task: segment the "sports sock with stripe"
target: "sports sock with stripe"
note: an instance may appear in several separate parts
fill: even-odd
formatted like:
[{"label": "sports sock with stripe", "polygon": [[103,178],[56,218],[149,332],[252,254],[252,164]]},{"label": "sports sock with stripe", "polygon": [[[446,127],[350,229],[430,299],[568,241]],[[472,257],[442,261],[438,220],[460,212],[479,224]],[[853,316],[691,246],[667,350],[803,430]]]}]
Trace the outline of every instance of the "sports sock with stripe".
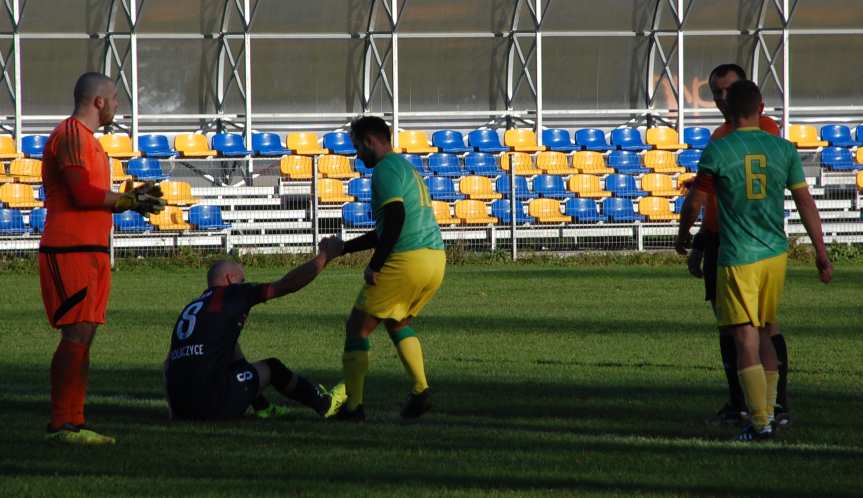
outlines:
[{"label": "sports sock with stripe", "polygon": [[405,327],[400,330],[389,335],[396,348],[402,363],[413,382],[412,391],[413,394],[418,394],[424,391],[429,387],[426,377],[424,366],[423,354],[420,342],[414,330],[410,327]]},{"label": "sports sock with stripe", "polygon": [[52,407],[51,428],[57,428],[67,423],[74,425],[81,425],[85,423],[84,410],[89,369],[89,347],[83,343],[61,339],[53,356],[51,366],[51,401]]},{"label": "sports sock with stripe", "polygon": [[369,366],[369,354],[370,344],[368,338],[347,337],[345,343],[345,347],[342,360],[343,366],[343,374],[347,398],[346,403],[348,410],[354,410],[363,403],[364,389],[364,382]]},{"label": "sports sock with stripe", "polygon": [[764,369],[761,363],[739,370],[738,373],[746,400],[752,419],[753,426],[757,429],[765,427],[768,423],[767,398],[767,383]]}]

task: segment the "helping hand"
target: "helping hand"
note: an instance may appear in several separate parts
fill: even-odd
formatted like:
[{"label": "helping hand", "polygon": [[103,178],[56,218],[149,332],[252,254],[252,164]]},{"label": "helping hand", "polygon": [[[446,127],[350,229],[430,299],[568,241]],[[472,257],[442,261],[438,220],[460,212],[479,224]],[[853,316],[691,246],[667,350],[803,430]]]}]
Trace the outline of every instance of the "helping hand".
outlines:
[{"label": "helping hand", "polygon": [[321,240],[318,247],[320,253],[323,253],[327,260],[330,261],[343,254],[344,242],[337,237],[329,237]]}]

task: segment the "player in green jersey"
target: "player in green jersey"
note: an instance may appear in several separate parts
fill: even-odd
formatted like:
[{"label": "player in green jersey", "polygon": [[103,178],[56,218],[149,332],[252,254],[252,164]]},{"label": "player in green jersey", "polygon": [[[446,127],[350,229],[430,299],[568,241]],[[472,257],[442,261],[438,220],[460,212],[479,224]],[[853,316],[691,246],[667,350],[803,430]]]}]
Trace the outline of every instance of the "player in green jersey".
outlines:
[{"label": "player in green jersey", "polygon": [[742,441],[768,439],[774,435],[772,421],[779,377],[776,352],[769,336],[769,324],[775,322],[785,278],[788,245],[784,227],[784,190],[789,189],[816,253],[816,265],[822,281],[828,283],[833,272],[824,245],[819,214],[804,177],[800,157],[792,143],[759,130],[758,123],[764,106],[757,84],[745,80],[734,83],[728,90],[727,105],[737,131],[710,144],[702,155],[695,184],[683,206],[676,250],[684,255],[691,240],[690,229],[698,216],[694,206],[702,205],[709,191],[718,195],[720,217],[719,230],[720,242],[717,290],[717,317],[720,328],[729,328],[734,335],[738,356],[738,373],[752,419],[737,438]]}]

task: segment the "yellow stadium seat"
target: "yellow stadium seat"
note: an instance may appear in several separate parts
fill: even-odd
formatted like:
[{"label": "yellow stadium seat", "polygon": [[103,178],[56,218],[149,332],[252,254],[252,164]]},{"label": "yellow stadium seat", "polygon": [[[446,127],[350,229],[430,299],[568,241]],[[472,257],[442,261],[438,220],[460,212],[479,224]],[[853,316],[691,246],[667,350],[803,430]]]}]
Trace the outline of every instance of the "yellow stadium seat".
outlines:
[{"label": "yellow stadium seat", "polygon": [[357,178],[361,175],[351,169],[350,161],[348,157],[341,155],[326,155],[318,157],[318,169],[319,173],[328,178],[345,179]]},{"label": "yellow stadium seat", "polygon": [[159,184],[163,193],[165,201],[170,205],[175,205],[182,206],[195,204],[199,201],[191,195],[191,185],[185,182],[179,181],[164,181]]},{"label": "yellow stadium seat", "polygon": [[14,177],[19,183],[42,183],[42,164],[40,160],[27,158],[28,159],[15,159],[10,164],[10,171],[9,176]]},{"label": "yellow stadium seat", "polygon": [[292,180],[311,180],[313,175],[313,169],[312,158],[308,156],[294,155],[288,155],[282,157],[280,161],[280,172],[282,176]]},{"label": "yellow stadium seat", "polygon": [[329,151],[318,144],[318,137],[316,133],[312,132],[294,132],[288,134],[286,140],[287,148],[293,151],[297,154],[304,155],[314,155],[327,154]]},{"label": "yellow stadium seat", "polygon": [[857,173],[856,180],[857,189],[862,192],[863,192],[863,171],[861,171]]},{"label": "yellow stadium seat", "polygon": [[346,195],[344,185],[341,180],[333,179],[322,179],[318,181],[318,196],[321,203],[342,203],[354,201],[354,196]]},{"label": "yellow stadium seat", "polygon": [[99,141],[102,147],[109,157],[114,158],[127,159],[129,158],[140,157],[140,152],[133,150],[131,139],[128,135],[122,134],[105,134],[100,137]]},{"label": "yellow stadium seat", "polygon": [[539,223],[567,223],[572,221],[572,217],[561,214],[561,204],[556,200],[548,198],[531,199],[528,206],[528,214],[536,218]]},{"label": "yellow stadium seat", "polygon": [[856,162],[859,164],[863,164],[863,147],[857,149],[856,154]]},{"label": "yellow stadium seat", "polygon": [[411,131],[403,131],[399,132],[399,145],[398,149],[400,152],[424,154],[438,152],[438,148],[430,145],[427,133],[422,131],[409,130]]},{"label": "yellow stadium seat", "polygon": [[504,170],[509,171],[511,162],[515,164],[515,175],[535,175],[540,174],[543,172],[533,166],[532,159],[529,154],[522,152],[513,152],[511,153],[504,153],[501,162],[501,168]]},{"label": "yellow stadium seat", "polygon": [[546,150],[545,146],[538,146],[536,136],[533,130],[524,128],[522,129],[514,129],[516,128],[505,131],[504,140],[505,145],[512,147],[513,150],[519,152],[534,152]]},{"label": "yellow stadium seat", "polygon": [[680,143],[679,136],[677,132],[672,128],[664,126],[661,126],[647,129],[646,138],[646,142],[648,145],[652,145],[659,150],[669,150],[671,151],[687,149],[689,145]]},{"label": "yellow stadium seat", "polygon": [[451,225],[458,224],[459,220],[451,215],[449,203],[441,201],[432,201],[432,205],[436,221],[440,225]]},{"label": "yellow stadium seat", "polygon": [[576,174],[578,170],[569,166],[567,155],[561,152],[553,151],[545,151],[538,153],[536,161],[537,167],[547,174],[558,175]]},{"label": "yellow stadium seat", "polygon": [[651,150],[644,153],[644,166],[650,169],[657,173],[682,173],[686,171],[685,168],[681,167],[676,164],[675,156],[672,152],[664,150]]},{"label": "yellow stadium seat", "polygon": [[191,225],[184,220],[182,210],[176,206],[166,206],[166,208],[158,214],[149,214],[149,222],[160,230],[167,231],[171,231],[175,230],[182,231],[191,229]]},{"label": "yellow stadium seat", "polygon": [[2,163],[0,163],[0,184],[7,183],[11,183],[15,181],[14,177],[6,175],[5,165]]},{"label": "yellow stadium seat", "polygon": [[569,191],[576,193],[578,197],[593,198],[602,198],[612,196],[611,192],[604,191],[600,183],[600,178],[594,175],[586,174],[578,174],[570,177],[568,183],[568,187]]},{"label": "yellow stadium seat", "polygon": [[460,200],[455,202],[455,216],[464,224],[479,224],[484,225],[497,223],[497,217],[489,216],[484,202],[477,200]]},{"label": "yellow stadium seat", "polygon": [[29,208],[42,207],[43,203],[35,199],[33,188],[29,185],[18,183],[7,183],[0,186],[0,202],[4,203],[9,208]]},{"label": "yellow stadium seat", "polygon": [[590,174],[609,174],[614,172],[614,170],[607,167],[604,157],[601,153],[594,151],[578,151],[573,156],[573,167],[581,173]]},{"label": "yellow stadium seat", "polygon": [[638,209],[639,213],[647,217],[649,221],[670,221],[679,219],[679,215],[672,212],[670,203],[668,199],[661,197],[642,197],[638,203]]},{"label": "yellow stadium seat", "polygon": [[202,134],[190,134],[179,134],[175,137],[174,144],[174,148],[179,152],[182,157],[211,157],[217,155],[217,151],[210,149],[208,137]]},{"label": "yellow stadium seat", "polygon": [[140,186],[144,184],[144,182],[142,181],[136,181],[128,182],[130,181],[125,181],[119,185],[119,191],[120,193],[124,193],[129,190],[130,187],[135,188]]},{"label": "yellow stadium seat", "polygon": [[678,192],[682,192],[686,191],[686,184],[690,182],[695,178],[696,174],[694,173],[681,173],[677,178],[677,188]]},{"label": "yellow stadium seat", "polygon": [[117,159],[111,159],[111,182],[122,182],[126,180],[132,179],[132,176],[125,173],[123,167],[122,163]]},{"label": "yellow stadium seat", "polygon": [[679,191],[674,186],[673,180],[670,175],[653,173],[649,173],[644,175],[641,179],[641,190],[647,191],[651,196],[664,197],[674,197],[680,195]]},{"label": "yellow stadium seat", "polygon": [[828,142],[820,140],[818,136],[818,132],[814,126],[808,125],[797,125],[791,124],[789,130],[789,141],[794,142],[797,148],[815,148],[829,146]]},{"label": "yellow stadium seat", "polygon": [[464,176],[459,182],[459,191],[468,196],[469,199],[478,200],[494,200],[502,198],[502,194],[494,191],[493,185],[491,181],[488,177],[478,176]]},{"label": "yellow stadium seat", "polygon": [[0,135],[0,159],[15,159],[23,157],[23,154],[17,151],[16,143],[13,137],[8,135]]}]

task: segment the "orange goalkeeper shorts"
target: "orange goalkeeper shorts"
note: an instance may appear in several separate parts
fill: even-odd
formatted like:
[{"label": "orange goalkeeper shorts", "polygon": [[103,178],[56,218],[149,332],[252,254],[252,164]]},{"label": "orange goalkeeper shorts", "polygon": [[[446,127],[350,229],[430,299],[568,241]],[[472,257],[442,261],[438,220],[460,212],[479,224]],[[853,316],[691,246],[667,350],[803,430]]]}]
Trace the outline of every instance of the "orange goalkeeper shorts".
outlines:
[{"label": "orange goalkeeper shorts", "polygon": [[106,248],[94,246],[79,248],[40,248],[39,259],[40,281],[43,301],[48,319],[52,327],[59,328],[65,325],[80,323],[104,324],[111,284],[110,257]]}]

